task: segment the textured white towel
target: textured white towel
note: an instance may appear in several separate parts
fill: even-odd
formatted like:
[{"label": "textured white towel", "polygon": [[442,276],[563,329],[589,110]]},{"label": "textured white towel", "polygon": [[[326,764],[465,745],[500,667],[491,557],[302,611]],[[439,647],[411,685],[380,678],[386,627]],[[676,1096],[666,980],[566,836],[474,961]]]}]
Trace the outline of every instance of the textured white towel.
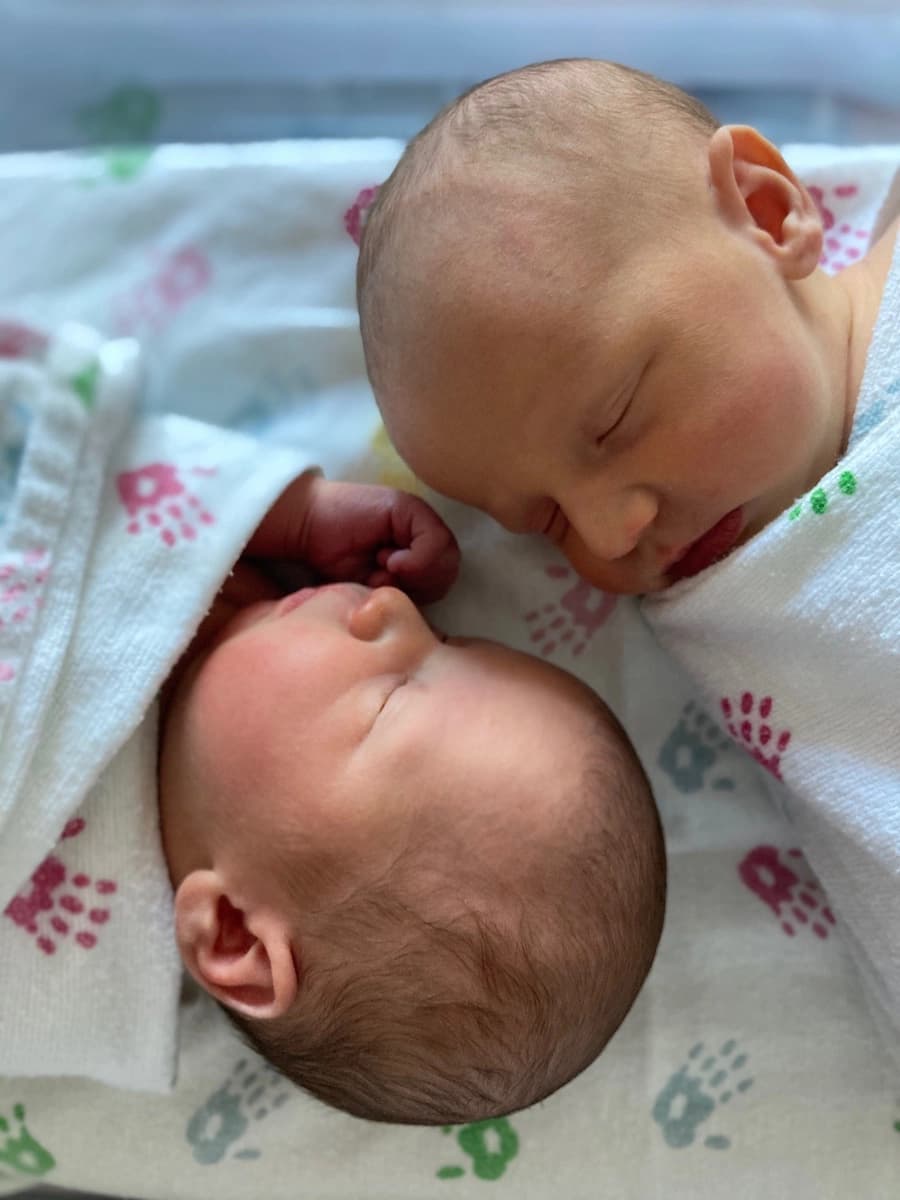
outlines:
[{"label": "textured white towel", "polygon": [[178,417],[134,420],[138,354],[132,342],[106,343],[84,327],[70,326],[45,345],[35,339],[38,361],[0,363],[7,507],[0,533],[0,958],[0,1073],[16,1075],[84,1075],[110,1084],[143,1089],[168,1089],[174,1078],[179,967],[171,929],[171,896],[157,828],[155,695],[189,640],[248,537],[284,486],[307,466],[297,454],[268,449],[263,457],[252,440]]},{"label": "textured white towel", "polygon": [[893,1046],[900,1045],[900,603],[900,245],[898,241],[866,365],[850,444],[845,458],[785,514],[722,563],[646,602],[645,611],[659,637],[707,691],[727,729],[786,788],[778,790],[784,809],[831,900]]}]

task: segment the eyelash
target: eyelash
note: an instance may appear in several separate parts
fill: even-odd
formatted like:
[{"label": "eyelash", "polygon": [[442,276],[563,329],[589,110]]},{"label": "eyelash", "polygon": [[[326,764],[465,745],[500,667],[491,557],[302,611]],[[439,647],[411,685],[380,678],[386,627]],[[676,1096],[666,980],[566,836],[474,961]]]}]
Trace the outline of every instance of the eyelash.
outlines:
[{"label": "eyelash", "polygon": [[597,435],[594,440],[595,445],[600,445],[613,434],[623,421],[630,409],[637,390],[631,392],[613,424],[605,431],[601,434]]}]

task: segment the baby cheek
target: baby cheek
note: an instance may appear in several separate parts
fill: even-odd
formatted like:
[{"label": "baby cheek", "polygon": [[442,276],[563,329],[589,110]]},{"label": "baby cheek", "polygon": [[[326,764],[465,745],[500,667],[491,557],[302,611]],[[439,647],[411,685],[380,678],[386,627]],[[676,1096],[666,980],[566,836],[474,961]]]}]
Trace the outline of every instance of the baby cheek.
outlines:
[{"label": "baby cheek", "polygon": [[809,382],[790,360],[774,356],[770,359],[764,356],[749,365],[742,379],[735,382],[730,392],[716,408],[716,419],[706,431],[702,470],[698,470],[696,482],[699,491],[711,488],[724,476],[742,477],[743,481],[763,480],[781,465],[786,445],[808,422]]},{"label": "baby cheek", "polygon": [[244,784],[260,772],[265,763],[265,717],[269,702],[266,686],[266,668],[256,655],[250,654],[236,639],[214,651],[198,676],[192,690],[188,712],[193,743],[199,751],[198,757],[207,773],[228,784]]}]

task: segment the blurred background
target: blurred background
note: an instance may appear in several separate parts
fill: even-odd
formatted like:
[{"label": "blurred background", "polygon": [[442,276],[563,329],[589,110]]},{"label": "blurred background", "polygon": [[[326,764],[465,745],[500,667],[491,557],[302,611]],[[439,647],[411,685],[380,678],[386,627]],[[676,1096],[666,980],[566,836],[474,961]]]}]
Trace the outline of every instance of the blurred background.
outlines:
[{"label": "blurred background", "polygon": [[527,61],[573,55],[610,58],[660,74],[703,98],[720,119],[755,122],[772,140],[847,143],[900,141],[900,0],[523,0],[67,0],[0,0],[0,151],[184,141],[248,141],[286,138],[384,135],[408,138],[448,99],[475,81]]}]

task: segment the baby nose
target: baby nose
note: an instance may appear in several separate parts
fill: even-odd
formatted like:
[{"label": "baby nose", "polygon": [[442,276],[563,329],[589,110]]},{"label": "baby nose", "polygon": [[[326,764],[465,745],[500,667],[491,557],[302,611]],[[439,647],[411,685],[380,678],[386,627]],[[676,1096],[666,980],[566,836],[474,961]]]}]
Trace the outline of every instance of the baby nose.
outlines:
[{"label": "baby nose", "polygon": [[645,532],[654,521],[658,511],[658,502],[652,493],[643,489],[631,489],[613,502],[598,506],[590,512],[590,519],[582,526],[575,522],[576,532],[590,553],[601,559],[612,561],[625,557],[637,546]]},{"label": "baby nose", "polygon": [[350,632],[360,640],[373,641],[392,629],[422,621],[413,603],[406,594],[395,588],[386,586],[375,589],[368,598],[354,613],[350,621]]}]

